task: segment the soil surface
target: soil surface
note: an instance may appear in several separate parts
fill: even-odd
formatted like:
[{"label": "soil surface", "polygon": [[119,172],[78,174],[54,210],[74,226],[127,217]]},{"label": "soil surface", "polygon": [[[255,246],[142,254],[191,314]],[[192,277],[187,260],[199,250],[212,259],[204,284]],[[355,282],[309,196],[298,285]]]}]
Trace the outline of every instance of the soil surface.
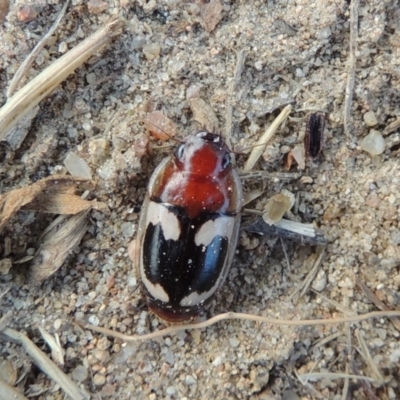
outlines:
[{"label": "soil surface", "polygon": [[[58,337],[65,356],[62,370],[92,398],[117,399],[392,399],[400,398],[400,332],[388,317],[349,324],[293,327],[234,320],[224,321],[202,330],[186,331],[159,339],[126,343],[83,329],[73,322],[77,319],[128,334],[144,334],[166,326],[148,310],[138,285],[140,281],[128,254],[128,246],[136,234],[140,208],[151,173],[162,158],[171,153],[174,142],[156,142],[142,124],[149,112],[158,109],[173,122],[179,140],[203,127],[195,120],[190,101],[194,92],[210,106],[219,121],[219,131],[228,136],[235,150],[252,146],[286,104],[292,104],[293,112],[272,140],[254,169],[273,173],[286,172],[288,152],[304,141],[307,113],[320,111],[327,114],[323,150],[316,160],[307,160],[304,170],[293,164],[288,179],[249,178],[244,181],[245,192],[264,187],[264,194],[245,208],[262,210],[268,198],[286,189],[295,196],[295,204],[286,217],[321,228],[328,242],[322,263],[303,297],[297,290],[312,268],[319,248],[293,241],[241,232],[236,255],[227,281],[214,300],[208,316],[231,311],[282,319],[336,318],[378,310],[370,299],[375,298],[391,309],[400,309],[399,125],[392,125],[400,115],[400,9],[396,1],[383,0],[360,1],[355,76],[349,133],[344,131],[344,109],[350,42],[350,5],[345,1],[278,0],[274,1],[187,1],[72,0],[58,29],[26,74],[26,82],[115,16],[126,19],[125,30],[74,72],[43,101],[20,148],[8,152],[0,168],[2,194],[54,174],[68,174],[64,161],[71,152],[87,163],[96,186],[87,197],[106,203],[108,211],[94,210],[88,215],[89,229],[58,271],[38,286],[30,285],[29,262],[14,263],[38,251],[40,235],[56,216],[30,211],[20,211],[1,232],[0,257],[12,260],[12,267],[0,270],[0,316],[12,311],[9,326],[24,333],[51,358],[51,351],[38,331],[39,326]],[[52,25],[63,5],[60,1],[28,1],[34,19],[22,14],[13,0],[0,27],[0,104],[5,104],[7,87],[19,66]],[[59,385],[38,369],[22,347],[1,337],[0,354],[1,376],[11,369],[16,378],[8,382],[27,396],[40,399],[66,398]],[[244,54],[243,72],[234,81],[237,58]],[[247,150],[235,156],[239,172],[248,156]],[[361,280],[373,292],[368,295],[358,285]],[[362,375],[372,379],[346,379],[346,375]],[[367,146],[364,140],[371,133],[377,139]],[[150,139],[154,148],[149,152],[145,146]]]}]

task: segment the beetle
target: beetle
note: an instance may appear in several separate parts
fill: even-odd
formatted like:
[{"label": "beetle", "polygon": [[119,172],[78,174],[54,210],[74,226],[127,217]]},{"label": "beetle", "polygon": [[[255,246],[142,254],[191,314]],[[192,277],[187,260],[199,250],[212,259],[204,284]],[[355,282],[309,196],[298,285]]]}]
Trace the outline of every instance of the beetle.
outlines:
[{"label": "beetle", "polygon": [[149,307],[154,313],[164,320],[174,323],[184,322],[195,318],[203,313],[227,277],[235,251],[238,237],[243,199],[242,185],[238,174],[233,165],[229,149],[221,136],[207,131],[201,131],[188,137],[186,141],[178,145],[172,155],[164,159],[155,170],[150,178],[139,221],[138,238],[139,249],[136,260],[143,290]]}]

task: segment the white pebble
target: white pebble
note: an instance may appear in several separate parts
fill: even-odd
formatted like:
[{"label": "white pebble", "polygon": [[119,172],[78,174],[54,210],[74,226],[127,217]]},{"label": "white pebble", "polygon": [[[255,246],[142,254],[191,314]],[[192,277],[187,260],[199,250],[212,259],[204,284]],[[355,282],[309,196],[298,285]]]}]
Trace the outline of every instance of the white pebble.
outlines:
[{"label": "white pebble", "polygon": [[99,325],[99,318],[95,315],[93,315],[89,317],[88,322],[91,324],[96,326]]},{"label": "white pebble", "polygon": [[378,155],[383,153],[385,149],[385,140],[382,136],[380,132],[375,130],[371,130],[369,134],[362,140],[361,145],[361,149],[365,151],[374,156],[374,155]]}]

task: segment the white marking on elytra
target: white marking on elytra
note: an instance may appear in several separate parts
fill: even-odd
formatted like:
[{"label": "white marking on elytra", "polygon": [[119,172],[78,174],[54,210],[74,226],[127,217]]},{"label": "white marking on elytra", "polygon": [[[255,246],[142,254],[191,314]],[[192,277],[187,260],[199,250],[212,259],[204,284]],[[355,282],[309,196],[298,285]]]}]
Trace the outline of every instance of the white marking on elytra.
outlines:
[{"label": "white marking on elytra", "polygon": [[150,223],[154,225],[160,224],[162,229],[163,234],[166,240],[178,240],[181,232],[180,225],[179,221],[176,215],[163,205],[151,201],[148,206],[146,224],[147,227]]},{"label": "white marking on elytra", "polygon": [[160,284],[154,284],[148,280],[145,274],[144,274],[142,270],[141,276],[143,283],[148,291],[151,295],[154,298],[163,302],[169,303],[169,297],[168,295]]},{"label": "white marking on elytra", "polygon": [[216,236],[226,237],[229,241],[232,235],[235,222],[235,217],[221,216],[214,220],[210,220],[204,223],[196,234],[195,237],[195,242],[196,246],[208,246]]}]

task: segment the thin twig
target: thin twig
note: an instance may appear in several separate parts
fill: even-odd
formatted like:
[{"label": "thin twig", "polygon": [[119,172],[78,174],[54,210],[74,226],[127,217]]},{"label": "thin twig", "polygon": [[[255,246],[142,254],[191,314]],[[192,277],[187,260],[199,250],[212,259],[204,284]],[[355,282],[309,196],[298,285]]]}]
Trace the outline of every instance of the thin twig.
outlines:
[{"label": "thin twig", "polygon": [[44,37],[42,38],[29,55],[20,66],[17,71],[11,82],[7,91],[7,98],[11,97],[15,91],[21,80],[24,76],[26,72],[30,67],[40,51],[41,51],[55,31],[64,16],[66,10],[70,0],[66,0],[66,2],[61,11],[59,15],[53,25]]},{"label": "thin twig", "polygon": [[76,384],[63,372],[58,368],[56,364],[52,361],[25,335],[11,328],[5,328],[0,332],[0,336],[17,343],[24,347],[25,351],[31,356],[37,366],[52,379],[74,400],[82,400],[90,398],[86,394],[82,392]]},{"label": "thin twig", "polygon": [[[227,98],[226,105],[225,128],[225,139],[229,148],[231,148],[231,137],[233,122],[233,108],[232,104],[234,95],[236,91],[238,85],[240,81],[243,70],[244,64],[246,58],[246,54],[244,50],[240,50],[237,54],[237,58],[235,72],[233,79],[229,88],[229,92]],[[236,98],[234,102],[236,104]]]},{"label": "thin twig", "polygon": [[359,0],[352,0],[350,8],[350,28],[349,51],[346,89],[345,93],[344,110],[344,131],[347,136],[351,136],[351,108],[355,81],[356,63],[357,40],[358,38],[358,22]]},{"label": "thin twig", "polygon": [[274,319],[250,314],[229,312],[217,315],[203,322],[198,323],[173,326],[166,328],[162,330],[142,335],[127,335],[109,329],[96,326],[90,324],[86,324],[82,321],[75,321],[84,328],[129,342],[133,341],[154,339],[173,334],[184,330],[199,329],[205,328],[224,320],[236,319],[260,322],[274,325],[303,326],[333,324],[338,324],[348,322],[354,323],[374,318],[400,316],[400,310],[398,311],[391,311],[383,312],[377,311],[355,316],[350,316],[338,318],[324,319],[300,320],[290,320]]}]

